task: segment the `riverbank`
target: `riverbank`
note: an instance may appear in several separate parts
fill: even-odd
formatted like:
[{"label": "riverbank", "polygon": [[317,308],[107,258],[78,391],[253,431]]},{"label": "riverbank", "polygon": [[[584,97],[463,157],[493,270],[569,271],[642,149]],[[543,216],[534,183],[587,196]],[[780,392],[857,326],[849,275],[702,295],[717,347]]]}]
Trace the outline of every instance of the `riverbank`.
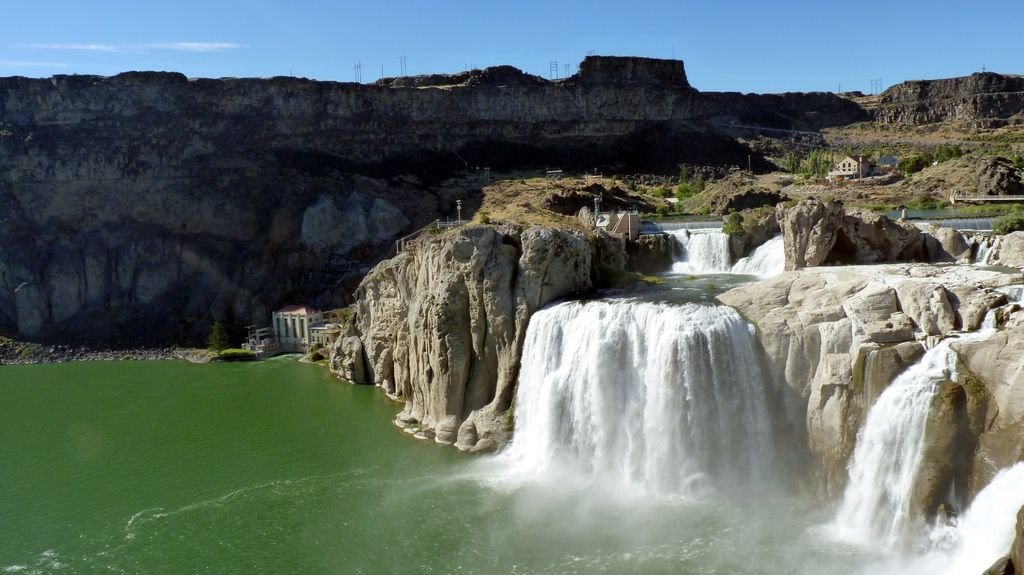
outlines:
[{"label": "riverbank", "polygon": [[156,348],[130,348],[94,349],[86,347],[62,345],[45,345],[0,337],[0,365],[22,365],[56,363],[75,361],[157,360],[172,360],[179,359],[197,363],[205,363],[213,360],[213,354],[207,350],[172,346]]}]

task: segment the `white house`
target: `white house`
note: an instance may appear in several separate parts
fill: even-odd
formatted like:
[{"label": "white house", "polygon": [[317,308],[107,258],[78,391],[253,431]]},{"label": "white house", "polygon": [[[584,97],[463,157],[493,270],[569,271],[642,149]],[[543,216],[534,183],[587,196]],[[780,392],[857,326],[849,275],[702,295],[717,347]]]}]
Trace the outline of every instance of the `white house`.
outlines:
[{"label": "white house", "polygon": [[292,305],[273,312],[272,317],[272,326],[275,337],[280,346],[281,351],[307,353],[312,342],[311,333],[311,327],[315,324],[323,323],[323,313],[306,306],[298,306]]},{"label": "white house", "polygon": [[828,172],[828,179],[833,181],[843,179],[861,178],[870,176],[874,174],[874,163],[869,157],[863,156],[848,156],[836,164],[835,170]]}]

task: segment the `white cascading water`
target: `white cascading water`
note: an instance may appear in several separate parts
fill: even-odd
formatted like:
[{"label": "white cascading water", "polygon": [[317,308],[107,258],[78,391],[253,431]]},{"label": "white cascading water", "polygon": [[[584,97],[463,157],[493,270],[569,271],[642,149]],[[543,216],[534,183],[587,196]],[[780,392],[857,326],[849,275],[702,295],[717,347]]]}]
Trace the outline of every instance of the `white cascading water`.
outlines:
[{"label": "white cascading water", "polygon": [[730,273],[752,275],[762,277],[771,277],[784,272],[785,259],[783,238],[780,234],[766,242],[757,248],[748,256],[741,259],[734,265],[731,260],[728,234],[715,230],[709,231],[679,230],[672,233],[682,248],[681,257],[673,265],[672,272],[680,274],[705,274]]},{"label": "white cascading water", "polygon": [[683,248],[682,259],[675,262],[672,269],[672,273],[687,274],[697,274],[730,273],[732,265],[729,244],[729,236],[720,231],[702,231],[680,230],[672,233]]},{"label": "white cascading water", "polygon": [[849,467],[849,479],[838,514],[831,526],[832,533],[840,539],[854,543],[891,548],[913,525],[914,518],[911,512],[911,496],[923,452],[925,429],[932,398],[940,382],[957,379],[957,355],[949,346],[955,341],[967,341],[987,338],[995,331],[995,310],[990,310],[980,331],[956,338],[947,338],[925,353],[919,362],[902,373],[886,388],[870,410],[866,421],[858,435],[854,454]]},{"label": "white cascading water", "polygon": [[842,540],[863,544],[880,544],[889,548],[906,529],[911,518],[910,497],[922,454],[925,426],[932,398],[938,383],[953,377],[957,357],[948,347],[953,340],[947,339],[925,353],[921,360],[901,374],[885,390],[871,408],[866,421],[859,434],[849,472],[849,481],[837,516],[833,524],[834,533]]},{"label": "white cascading water", "polygon": [[750,255],[739,260],[732,268],[731,273],[752,275],[764,278],[776,276],[784,272],[785,268],[784,240],[782,235],[777,235],[754,250]]},{"label": "white cascading water", "polygon": [[544,477],[560,469],[639,490],[695,496],[721,484],[746,484],[770,478],[774,451],[767,402],[767,389],[754,352],[752,328],[730,307],[692,304],[672,305],[631,301],[565,302],[537,312],[531,320],[525,342],[515,404],[515,437],[505,457],[519,470]]},{"label": "white cascading water", "polygon": [[909,560],[890,561],[883,565],[874,565],[864,573],[900,573],[908,575],[947,575],[980,574],[997,560],[1007,554],[1013,541],[1017,511],[1024,506],[1024,463],[1020,463],[999,472],[987,486],[979,492],[964,514],[951,524],[935,526],[929,535],[929,549],[922,555]]}]

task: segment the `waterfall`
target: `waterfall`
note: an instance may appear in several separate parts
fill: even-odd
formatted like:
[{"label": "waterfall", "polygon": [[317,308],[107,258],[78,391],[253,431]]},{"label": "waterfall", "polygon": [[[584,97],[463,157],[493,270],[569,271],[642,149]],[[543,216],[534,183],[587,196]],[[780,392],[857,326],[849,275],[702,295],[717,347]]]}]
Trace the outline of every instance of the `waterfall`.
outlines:
[{"label": "waterfall", "polygon": [[673,233],[682,248],[682,257],[673,266],[672,272],[682,274],[703,274],[730,273],[752,275],[763,277],[771,277],[783,272],[785,264],[784,244],[782,236],[778,235],[758,247],[748,256],[741,259],[734,265],[731,260],[728,235],[720,231],[703,231],[682,230]]},{"label": "waterfall", "polygon": [[984,266],[991,265],[989,259],[992,248],[995,242],[995,239],[989,236],[976,236],[975,240],[977,244],[977,250],[973,262],[975,265]]},{"label": "waterfall", "polygon": [[871,408],[864,426],[858,434],[855,450],[849,469],[849,480],[838,514],[830,528],[839,539],[862,544],[879,544],[890,548],[912,525],[911,496],[923,452],[925,429],[932,399],[939,383],[956,379],[957,355],[950,347],[952,342],[984,339],[994,332],[994,311],[989,311],[983,330],[956,338],[947,338],[925,353],[919,362],[902,373],[885,389]]},{"label": "waterfall", "polygon": [[765,278],[781,274],[785,268],[785,257],[783,235],[777,235],[756,248],[750,255],[739,260],[732,268],[732,273],[753,275]]},{"label": "waterfall", "polygon": [[962,517],[954,524],[948,527],[937,527],[932,534],[933,546],[944,552],[940,569],[929,569],[927,573],[946,573],[950,575],[964,573],[980,573],[997,559],[1007,554],[1014,539],[1017,510],[1024,506],[1024,463],[1019,463],[1014,466],[1000,471],[996,476],[976,497]]},{"label": "waterfall", "polygon": [[871,567],[864,573],[904,573],[908,575],[957,575],[982,573],[998,559],[1008,553],[1013,542],[1017,510],[1024,506],[1024,463],[1018,463],[1012,467],[1001,470],[986,487],[979,492],[964,514],[947,525],[939,525],[931,529],[927,550],[921,555],[908,560],[902,559],[891,560]]},{"label": "waterfall", "polygon": [[732,265],[729,247],[729,236],[721,231],[707,231],[695,232],[687,230],[681,230],[672,234],[682,246],[684,259],[675,263],[672,270],[674,273],[687,274],[729,273]]},{"label": "waterfall", "polygon": [[698,495],[715,486],[743,484],[770,479],[774,450],[767,404],[766,382],[754,351],[752,328],[730,307],[692,304],[674,305],[629,301],[566,302],[537,312],[531,320],[525,342],[515,405],[515,437],[505,457],[518,469],[545,477],[561,469],[629,488],[671,494]]},{"label": "waterfall", "polygon": [[890,547],[911,521],[910,497],[922,454],[926,420],[937,383],[952,378],[955,371],[956,356],[949,347],[953,339],[946,339],[925,353],[921,360],[901,374],[882,393],[870,410],[866,421],[859,434],[849,472],[849,482],[833,527],[838,538],[859,543],[879,543]]}]

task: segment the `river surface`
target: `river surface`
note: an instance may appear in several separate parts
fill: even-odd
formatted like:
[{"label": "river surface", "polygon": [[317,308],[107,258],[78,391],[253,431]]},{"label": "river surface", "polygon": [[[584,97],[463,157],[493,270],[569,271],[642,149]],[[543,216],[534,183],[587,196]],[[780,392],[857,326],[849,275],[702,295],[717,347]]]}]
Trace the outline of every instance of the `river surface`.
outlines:
[{"label": "river surface", "polygon": [[0,573],[782,573],[852,573],[866,558],[853,548],[831,543],[813,534],[830,514],[792,495],[735,493],[699,498],[664,496],[639,490],[630,493],[592,477],[550,474],[544,479],[521,479],[501,457],[480,458],[406,437],[390,423],[396,409],[377,389],[340,383],[319,367],[278,359],[260,363],[197,365],[175,362],[112,362],[0,367]]}]

